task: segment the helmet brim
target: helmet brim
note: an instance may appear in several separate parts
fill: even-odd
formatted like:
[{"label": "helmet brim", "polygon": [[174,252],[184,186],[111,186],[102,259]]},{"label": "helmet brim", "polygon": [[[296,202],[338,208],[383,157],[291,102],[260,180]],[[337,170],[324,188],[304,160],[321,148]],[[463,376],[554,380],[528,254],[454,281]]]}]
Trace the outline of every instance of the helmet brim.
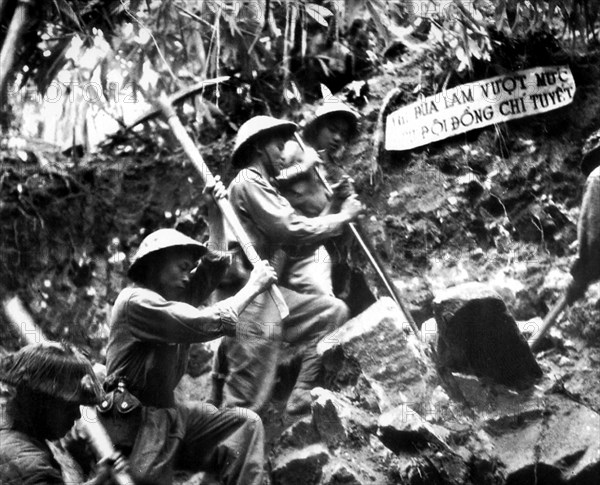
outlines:
[{"label": "helmet brim", "polygon": [[297,128],[297,124],[290,122],[285,122],[280,125],[267,128],[251,135],[235,149],[232,154],[231,161],[232,166],[236,168],[242,168],[248,163],[244,163],[244,152],[255,142],[260,139],[272,137],[279,135],[283,135],[286,139],[292,137]]},{"label": "helmet brim", "polygon": [[150,261],[156,258],[160,258],[162,254],[169,252],[173,250],[177,249],[189,252],[196,261],[206,254],[207,248],[199,244],[180,244],[158,249],[148,253],[133,262],[127,272],[127,276],[133,281],[138,283],[142,282],[146,273],[147,265]]},{"label": "helmet brim", "polygon": [[351,139],[357,134],[358,120],[357,115],[347,110],[340,110],[338,111],[332,111],[315,117],[308,122],[305,127],[303,133],[304,138],[307,142],[312,143],[316,140],[320,127],[327,122],[335,118],[341,118],[348,121],[350,128],[350,132],[347,137]]}]

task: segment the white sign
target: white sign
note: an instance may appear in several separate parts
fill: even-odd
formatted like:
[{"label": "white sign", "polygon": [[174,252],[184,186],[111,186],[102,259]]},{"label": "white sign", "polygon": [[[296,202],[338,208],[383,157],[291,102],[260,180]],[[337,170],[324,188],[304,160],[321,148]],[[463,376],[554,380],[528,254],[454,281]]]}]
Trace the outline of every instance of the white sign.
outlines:
[{"label": "white sign", "polygon": [[403,107],[387,116],[385,146],[386,150],[407,150],[486,126],[553,110],[571,103],[575,93],[575,83],[569,66],[556,66],[552,67],[537,67],[458,86]]}]

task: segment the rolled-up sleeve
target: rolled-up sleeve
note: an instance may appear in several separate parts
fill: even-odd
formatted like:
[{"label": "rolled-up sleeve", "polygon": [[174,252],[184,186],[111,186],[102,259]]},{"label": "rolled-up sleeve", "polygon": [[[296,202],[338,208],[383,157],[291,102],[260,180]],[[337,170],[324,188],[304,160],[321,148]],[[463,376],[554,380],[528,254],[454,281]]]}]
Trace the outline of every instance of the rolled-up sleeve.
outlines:
[{"label": "rolled-up sleeve", "polygon": [[210,306],[198,308],[186,303],[166,300],[158,294],[150,290],[139,288],[132,292],[127,302],[126,310],[129,327],[134,337],[140,340],[158,343],[188,343],[209,341],[224,335],[235,335],[238,317],[229,299],[224,300]]},{"label": "rolled-up sleeve", "polygon": [[271,185],[261,177],[256,176],[231,186],[231,199],[235,208],[254,223],[267,240],[276,241],[282,245],[296,244],[295,245],[316,243],[337,235],[341,234],[344,226],[337,215],[332,215],[310,218],[298,214],[287,200]]}]

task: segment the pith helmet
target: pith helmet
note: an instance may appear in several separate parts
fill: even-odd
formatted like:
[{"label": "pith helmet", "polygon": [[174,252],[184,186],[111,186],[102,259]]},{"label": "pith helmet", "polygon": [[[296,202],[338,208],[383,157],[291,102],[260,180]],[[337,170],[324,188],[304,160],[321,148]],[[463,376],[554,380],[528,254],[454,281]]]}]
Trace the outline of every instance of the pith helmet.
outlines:
[{"label": "pith helmet", "polygon": [[258,138],[270,134],[282,134],[287,137],[291,137],[298,127],[295,123],[268,116],[255,116],[244,123],[238,131],[232,155],[232,166],[239,167],[243,160],[242,156],[244,151]]},{"label": "pith helmet", "polygon": [[174,229],[160,229],[153,232],[144,238],[132,259],[128,272],[128,276],[135,281],[139,281],[143,273],[144,267],[149,255],[155,254],[160,251],[170,248],[177,247],[182,247],[188,249],[197,260],[207,252],[207,248],[202,244]]},{"label": "pith helmet", "polygon": [[316,110],[313,118],[309,120],[304,129],[304,136],[307,141],[311,142],[316,138],[319,127],[330,118],[341,117],[348,121],[351,131],[349,136],[353,136],[356,132],[358,121],[361,117],[357,112],[341,101],[330,102],[325,102]]},{"label": "pith helmet", "polygon": [[43,343],[27,345],[15,353],[6,355],[0,358],[0,382],[19,388],[26,388],[33,391],[41,392],[60,399],[85,405],[90,405],[100,403],[102,396],[101,386],[94,373],[90,362],[75,348],[65,344],[47,342]]},{"label": "pith helmet", "polygon": [[588,137],[585,142],[582,151],[581,169],[587,176],[593,169],[600,164],[600,130],[597,130]]}]

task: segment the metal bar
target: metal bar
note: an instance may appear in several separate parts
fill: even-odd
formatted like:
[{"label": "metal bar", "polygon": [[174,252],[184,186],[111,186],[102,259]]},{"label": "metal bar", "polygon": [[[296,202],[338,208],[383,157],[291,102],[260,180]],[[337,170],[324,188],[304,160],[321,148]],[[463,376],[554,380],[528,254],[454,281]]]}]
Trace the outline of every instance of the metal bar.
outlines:
[{"label": "metal bar", "polygon": [[[420,339],[420,331],[398,292],[390,276],[386,270],[376,251],[365,236],[363,228],[357,223],[351,221],[348,225],[353,236],[361,248],[371,265],[386,288],[391,297],[395,301],[404,317],[410,326],[415,335]],[[315,165],[315,173],[330,195],[333,193],[332,188]],[[303,151],[306,151],[306,145],[298,133],[295,133],[295,138]]]}]

